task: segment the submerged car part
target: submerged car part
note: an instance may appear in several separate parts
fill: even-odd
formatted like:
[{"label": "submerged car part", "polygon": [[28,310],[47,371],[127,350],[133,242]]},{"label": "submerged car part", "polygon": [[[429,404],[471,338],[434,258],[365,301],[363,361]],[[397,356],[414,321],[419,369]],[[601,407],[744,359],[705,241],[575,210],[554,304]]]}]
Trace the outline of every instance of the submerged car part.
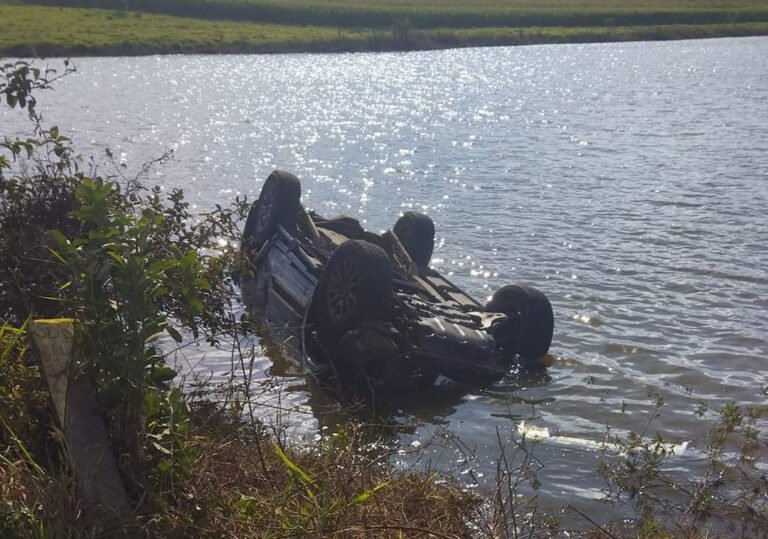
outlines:
[{"label": "submerged car part", "polygon": [[245,306],[261,316],[269,328],[281,334],[281,342],[297,351],[307,368],[321,376],[331,376],[350,390],[398,390],[425,387],[442,378],[468,386],[485,386],[501,379],[514,363],[532,367],[548,352],[555,326],[551,305],[545,295],[534,288],[512,285],[499,289],[485,307],[429,266],[434,244],[434,224],[428,216],[407,211],[389,232],[380,235],[365,231],[357,220],[347,217],[327,219],[304,209],[300,202],[300,182],[293,174],[276,170],[266,179],[259,198],[250,209],[241,244],[251,268],[243,277],[241,285]]}]

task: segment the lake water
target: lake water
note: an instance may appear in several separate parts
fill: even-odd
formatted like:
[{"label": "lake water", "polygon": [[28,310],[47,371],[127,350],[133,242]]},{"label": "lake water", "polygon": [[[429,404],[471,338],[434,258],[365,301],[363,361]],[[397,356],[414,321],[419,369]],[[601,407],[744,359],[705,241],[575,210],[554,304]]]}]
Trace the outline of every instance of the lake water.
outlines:
[{"label": "lake water", "polygon": [[[434,218],[438,238],[432,265],[481,299],[509,282],[535,286],[549,295],[555,311],[554,364],[544,378],[510,381],[491,390],[402,411],[398,421],[412,425],[399,435],[408,450],[437,435],[421,461],[481,483],[495,475],[499,436],[505,441],[523,423],[552,435],[534,449],[541,463],[539,496],[545,504],[571,504],[606,518],[595,470],[598,453],[590,444],[604,439],[607,425],[617,433],[645,430],[659,396],[665,403],[649,430],[677,442],[692,442],[674,461],[679,470],[692,470],[718,408],[729,402],[766,408],[768,375],[768,38],[747,38],[681,42],[535,46],[386,54],[246,56],[172,56],[77,59],[77,71],[39,99],[46,121],[73,135],[80,151],[100,155],[107,146],[131,170],[173,148],[176,158],[153,172],[148,180],[183,188],[199,210],[229,203],[237,194],[257,195],[263,180],[276,166],[295,172],[303,181],[303,203],[323,214],[349,213],[376,232],[391,227],[402,210],[417,209]],[[281,364],[261,355],[255,362],[255,378],[266,381],[264,400],[283,404],[284,412],[263,411],[311,439],[328,420],[321,412],[329,402]],[[186,350],[185,368],[221,381],[231,368],[228,351]],[[21,115],[0,111],[3,133],[24,125]]]}]

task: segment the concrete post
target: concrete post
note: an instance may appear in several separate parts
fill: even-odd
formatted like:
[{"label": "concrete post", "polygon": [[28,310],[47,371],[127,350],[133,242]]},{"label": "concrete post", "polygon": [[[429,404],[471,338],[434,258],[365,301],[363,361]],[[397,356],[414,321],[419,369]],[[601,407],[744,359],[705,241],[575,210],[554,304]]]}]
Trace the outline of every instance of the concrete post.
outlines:
[{"label": "concrete post", "polygon": [[74,325],[72,319],[50,319],[32,321],[29,331],[40,354],[43,372],[66,440],[69,458],[74,471],[76,483],[88,518],[94,529],[101,530],[107,537],[136,537],[138,530],[115,460],[102,414],[98,407],[94,389],[84,377],[72,376],[70,365],[74,344]]}]

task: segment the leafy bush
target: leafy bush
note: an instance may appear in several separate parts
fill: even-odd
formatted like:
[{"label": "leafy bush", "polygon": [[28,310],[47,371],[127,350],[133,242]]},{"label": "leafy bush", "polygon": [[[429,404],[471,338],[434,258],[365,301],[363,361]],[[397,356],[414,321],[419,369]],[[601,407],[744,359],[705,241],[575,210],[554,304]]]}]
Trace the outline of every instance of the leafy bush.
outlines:
[{"label": "leafy bush", "polygon": [[[75,190],[75,209],[71,214],[85,233],[71,239],[57,230],[50,231],[56,242],[52,254],[69,272],[69,280],[63,292],[63,301],[73,311],[77,321],[79,367],[97,383],[103,407],[110,413],[114,442],[132,482],[140,486],[144,476],[145,418],[164,409],[156,404],[167,399],[168,383],[177,373],[166,365],[158,341],[167,334],[180,344],[185,329],[196,338],[202,330],[212,340],[229,320],[226,313],[232,289],[227,281],[229,258],[202,255],[199,248],[208,246],[221,235],[234,234],[235,213],[220,209],[200,220],[191,215],[180,191],[173,191],[164,201],[158,188],[148,191],[133,182],[123,190],[115,183],[104,179],[81,176]],[[154,421],[178,431],[177,425],[155,417]],[[161,447],[155,440],[147,448],[150,452]],[[176,398],[176,412],[184,402]],[[160,464],[169,471],[174,466]]]},{"label": "leafy bush", "polygon": [[[76,177],[64,173],[77,167],[67,138],[59,134],[55,127],[48,130],[42,128],[40,118],[35,111],[36,101],[33,92],[48,89],[51,83],[59,77],[53,69],[40,70],[22,61],[0,66],[0,99],[10,106],[26,109],[32,123],[33,135],[24,139],[3,138],[0,148],[7,151],[7,155],[0,154],[0,272],[0,318],[19,326],[32,314],[49,317],[62,314],[62,306],[51,300],[57,297],[63,276],[55,260],[51,259],[48,250],[50,243],[49,230],[56,229],[69,236],[79,233],[79,225],[69,214],[74,208],[74,193]],[[67,63],[64,74],[72,71]]]},{"label": "leafy bush", "polygon": [[44,130],[35,109],[34,92],[48,88],[56,76],[53,70],[40,70],[23,61],[1,67],[0,95],[10,107],[26,108],[35,133],[27,139],[5,139],[1,146],[0,162],[0,318],[18,324],[30,317],[74,316],[76,327],[76,346],[70,367],[75,375],[87,377],[95,385],[127,484],[137,497],[145,493],[149,472],[161,478],[187,471],[190,455],[184,453],[186,405],[178,392],[167,385],[176,372],[167,366],[159,343],[165,334],[180,344],[183,335],[215,341],[217,334],[235,321],[227,315],[233,292],[228,276],[235,258],[229,246],[207,256],[218,237],[234,237],[247,202],[238,200],[232,209],[219,208],[204,216],[192,215],[181,191],[174,190],[166,198],[159,187],[145,189],[136,178],[120,182],[115,178],[91,176],[83,172],[69,140],[54,127]]}]

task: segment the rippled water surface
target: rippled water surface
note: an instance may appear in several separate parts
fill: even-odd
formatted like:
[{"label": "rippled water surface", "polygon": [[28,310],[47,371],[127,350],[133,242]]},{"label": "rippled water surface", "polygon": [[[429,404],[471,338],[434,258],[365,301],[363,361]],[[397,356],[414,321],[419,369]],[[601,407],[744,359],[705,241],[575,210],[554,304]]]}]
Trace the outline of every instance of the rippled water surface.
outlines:
[{"label": "rippled water surface", "polygon": [[[152,174],[162,185],[183,187],[200,210],[227,203],[238,194],[257,195],[263,180],[275,166],[293,171],[303,180],[303,202],[323,214],[350,213],[375,232],[392,226],[401,211],[414,208],[432,215],[438,232],[433,265],[478,298],[507,283],[537,286],[550,297],[555,310],[554,364],[544,378],[520,381],[401,415],[417,426],[402,438],[406,446],[445,428],[463,441],[462,449],[451,443],[429,449],[433,465],[450,469],[474,452],[470,476],[493,476],[498,448],[496,427],[505,437],[522,422],[560,436],[539,445],[543,500],[588,503],[602,483],[594,473],[597,451],[568,439],[603,440],[607,424],[619,431],[644,429],[657,396],[666,404],[651,427],[671,439],[701,445],[717,408],[730,401],[766,406],[768,310],[768,38],[657,43],[537,46],[388,54],[246,56],[176,56],[77,60],[78,73],[41,98],[46,121],[74,135],[78,148],[95,154],[108,147],[132,169],[172,147],[176,158]],[[318,396],[297,376],[285,375],[270,393],[297,411],[282,417],[310,434],[318,427]],[[231,364],[228,352],[187,353],[196,370],[223,377]],[[271,359],[256,361],[260,377],[270,374]],[[23,125],[18,115],[1,114],[0,122]],[[702,419],[695,413],[703,401],[711,410]],[[686,451],[677,458],[685,469]]]}]

